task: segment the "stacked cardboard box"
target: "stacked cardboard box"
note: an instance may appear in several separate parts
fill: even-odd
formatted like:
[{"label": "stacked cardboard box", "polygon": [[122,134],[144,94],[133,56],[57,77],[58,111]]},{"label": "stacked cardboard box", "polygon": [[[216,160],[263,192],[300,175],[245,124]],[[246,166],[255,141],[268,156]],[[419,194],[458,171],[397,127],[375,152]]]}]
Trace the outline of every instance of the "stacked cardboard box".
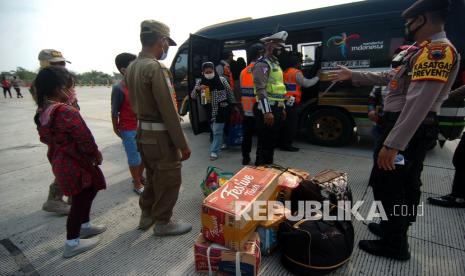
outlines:
[{"label": "stacked cardboard box", "polygon": [[[281,212],[274,210],[275,217],[268,216],[267,209],[267,201],[276,201],[284,189],[288,193],[295,187],[298,177],[288,181],[279,181],[283,172],[277,169],[260,167],[244,167],[225,184],[209,195],[204,201],[202,205],[201,219],[202,225],[201,233],[195,245],[196,271],[201,272],[218,272],[230,274],[253,275],[258,274],[261,255],[260,250],[260,239],[256,230],[259,225],[265,234],[276,234],[277,226],[285,217],[284,207]],[[264,248],[270,253],[274,244]],[[256,219],[258,214],[264,219]],[[258,211],[257,202],[261,203]]]},{"label": "stacked cardboard box", "polygon": [[223,246],[211,243],[204,238],[202,234],[199,235],[194,247],[195,253],[195,264],[197,272],[206,272],[210,274],[214,272],[235,275],[242,275],[253,276],[258,275],[261,261],[260,243],[259,238],[256,232],[245,244],[242,250],[238,252],[229,249]]},{"label": "stacked cardboard box", "polygon": [[260,223],[257,229],[260,239],[260,244],[261,254],[264,256],[271,255],[277,247],[278,243],[278,238],[277,240],[279,226],[286,218],[290,214],[290,210],[286,209],[283,205],[279,204],[275,204],[273,207],[273,216],[270,216],[269,220]]},{"label": "stacked cardboard box", "polygon": [[223,186],[208,196],[203,202],[201,218],[203,235],[208,240],[235,250],[241,250],[245,243],[254,232],[260,221],[253,219],[254,207],[254,202],[261,201],[276,200],[278,189],[277,190],[278,179],[282,172],[278,170],[267,168],[262,168],[246,167],[241,170]]}]

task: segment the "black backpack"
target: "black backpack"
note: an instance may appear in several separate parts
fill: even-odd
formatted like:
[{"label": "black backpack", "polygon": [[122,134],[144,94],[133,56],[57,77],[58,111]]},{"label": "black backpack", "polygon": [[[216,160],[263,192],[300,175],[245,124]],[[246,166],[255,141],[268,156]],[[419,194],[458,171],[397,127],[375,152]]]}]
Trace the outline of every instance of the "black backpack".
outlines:
[{"label": "black backpack", "polygon": [[278,235],[279,243],[282,250],[282,256],[281,261],[284,267],[294,274],[301,275],[323,275],[337,269],[348,262],[352,253],[354,244],[354,229],[351,221],[328,221],[318,220],[314,221],[305,219],[295,222],[287,220],[280,225]]}]

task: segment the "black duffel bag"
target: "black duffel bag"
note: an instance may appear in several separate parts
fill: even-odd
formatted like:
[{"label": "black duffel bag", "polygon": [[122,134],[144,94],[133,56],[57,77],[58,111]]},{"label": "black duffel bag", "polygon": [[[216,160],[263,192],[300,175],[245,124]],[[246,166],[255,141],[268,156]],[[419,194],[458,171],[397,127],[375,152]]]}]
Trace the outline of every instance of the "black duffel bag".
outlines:
[{"label": "black duffel bag", "polygon": [[354,244],[354,229],[351,221],[328,221],[318,220],[314,221],[305,219],[295,222],[287,220],[280,225],[278,235],[279,241],[282,251],[282,256],[281,261],[284,267],[294,274],[301,275],[323,275],[337,269],[348,262],[352,253]]},{"label": "black duffel bag", "polygon": [[348,184],[347,173],[334,170],[326,170],[319,173],[314,177],[309,180],[305,178],[298,187],[293,192],[291,198],[292,210],[293,212],[297,211],[298,201],[315,201],[322,202],[327,200],[333,205],[338,205],[338,201],[348,201],[352,202],[352,193]]}]

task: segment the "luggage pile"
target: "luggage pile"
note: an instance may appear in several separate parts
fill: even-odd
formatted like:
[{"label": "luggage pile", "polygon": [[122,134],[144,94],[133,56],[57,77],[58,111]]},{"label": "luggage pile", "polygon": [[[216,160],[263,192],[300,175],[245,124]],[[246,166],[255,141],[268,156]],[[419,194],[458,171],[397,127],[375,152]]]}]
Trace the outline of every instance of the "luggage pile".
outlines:
[{"label": "luggage pile", "polygon": [[289,271],[299,274],[323,274],[336,269],[348,261],[352,252],[354,235],[351,221],[337,221],[311,220],[306,217],[297,221],[288,219],[292,211],[284,207],[286,202],[296,202],[300,200],[329,200],[332,204],[339,199],[351,199],[350,190],[347,185],[347,174],[335,171],[325,171],[312,178],[309,173],[300,170],[275,167],[244,167],[223,185],[219,187],[205,198],[202,205],[201,218],[202,228],[194,247],[196,272],[201,272],[234,275],[258,275],[262,256],[270,255],[277,251],[282,252],[282,263]]}]

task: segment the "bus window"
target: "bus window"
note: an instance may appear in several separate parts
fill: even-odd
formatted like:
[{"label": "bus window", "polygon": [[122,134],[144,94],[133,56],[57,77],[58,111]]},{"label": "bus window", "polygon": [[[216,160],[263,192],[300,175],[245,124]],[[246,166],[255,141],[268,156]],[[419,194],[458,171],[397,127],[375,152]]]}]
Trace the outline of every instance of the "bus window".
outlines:
[{"label": "bus window", "polygon": [[187,54],[188,48],[180,50],[177,55],[173,63],[172,68],[173,77],[174,83],[174,88],[176,92],[177,100],[180,105],[186,95],[188,95],[188,52]]},{"label": "bus window", "polygon": [[187,76],[187,70],[188,62],[187,51],[185,51],[180,53],[179,53],[176,59],[176,61],[174,65],[174,77],[175,81],[180,81],[184,80]]},{"label": "bus window", "polygon": [[389,56],[393,56],[395,51],[401,46],[402,46],[404,42],[404,38],[400,37],[395,37],[391,39],[390,44],[389,52]]},{"label": "bus window", "polygon": [[317,47],[321,45],[321,42],[312,42],[310,43],[304,43],[298,44],[298,51],[302,54],[303,58],[303,62],[302,66],[304,67],[309,66],[313,66],[315,63],[316,55],[316,51]]},{"label": "bus window", "polygon": [[246,50],[233,50],[234,59],[237,61],[238,58],[242,57],[246,63],[247,65],[247,55]]}]

